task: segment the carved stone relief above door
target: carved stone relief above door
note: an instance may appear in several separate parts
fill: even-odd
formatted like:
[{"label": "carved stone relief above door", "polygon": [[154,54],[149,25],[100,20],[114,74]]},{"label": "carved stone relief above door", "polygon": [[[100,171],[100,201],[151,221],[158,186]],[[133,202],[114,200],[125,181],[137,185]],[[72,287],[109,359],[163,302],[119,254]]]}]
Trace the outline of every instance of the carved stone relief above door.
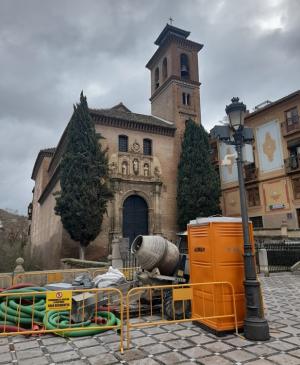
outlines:
[{"label": "carved stone relief above door", "polygon": [[[144,155],[141,153],[126,153],[122,152],[117,154],[112,154],[109,159],[109,169],[111,177],[115,177],[124,178],[127,180],[150,181],[153,180],[157,181],[162,179],[162,171],[160,163],[157,157]],[[137,147],[134,148],[137,150]]]}]

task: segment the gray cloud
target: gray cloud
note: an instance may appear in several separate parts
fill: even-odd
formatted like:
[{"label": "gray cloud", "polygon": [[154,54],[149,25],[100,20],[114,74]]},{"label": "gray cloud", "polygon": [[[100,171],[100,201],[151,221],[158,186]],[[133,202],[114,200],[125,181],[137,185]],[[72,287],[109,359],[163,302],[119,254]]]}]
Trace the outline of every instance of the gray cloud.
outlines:
[{"label": "gray cloud", "polygon": [[175,25],[191,31],[191,38],[205,45],[199,56],[202,116],[204,125],[208,129],[224,116],[224,108],[232,96],[239,95],[250,109],[262,101],[268,99],[274,100],[299,88],[300,30],[300,2],[296,0],[250,0],[242,2],[238,0],[193,0],[187,1],[175,0],[155,1],[139,0],[59,0],[43,2],[38,0],[2,0],[0,6],[0,159],[1,178],[0,189],[0,207],[17,209],[24,213],[31,198],[32,183],[30,177],[35,158],[41,148],[55,146],[72,113],[72,105],[77,101],[82,88],[86,94],[90,107],[108,107],[122,101],[133,111],[150,114],[150,88],[149,71],[143,67],[156,49],[153,43],[171,15],[175,20]]}]

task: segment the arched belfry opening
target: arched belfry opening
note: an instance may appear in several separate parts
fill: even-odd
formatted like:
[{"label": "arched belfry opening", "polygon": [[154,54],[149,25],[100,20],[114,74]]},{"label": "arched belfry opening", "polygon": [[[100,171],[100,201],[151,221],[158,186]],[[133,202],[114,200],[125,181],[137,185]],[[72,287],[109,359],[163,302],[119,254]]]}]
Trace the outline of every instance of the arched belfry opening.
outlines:
[{"label": "arched belfry opening", "polygon": [[190,77],[189,64],[189,60],[187,54],[183,53],[180,56],[180,70],[181,78],[185,79],[189,79]]},{"label": "arched belfry opening", "polygon": [[155,76],[154,74],[155,82],[155,88],[156,90],[159,86],[159,69],[158,66],[155,70]]},{"label": "arched belfry opening", "polygon": [[148,204],[143,198],[138,195],[131,195],[126,198],[123,204],[123,225],[122,229],[123,237],[129,239],[130,246],[136,236],[141,235],[149,235],[148,226]]},{"label": "arched belfry opening", "polygon": [[163,61],[162,68],[162,74],[163,80],[166,80],[168,76],[168,69],[167,58],[165,57]]}]

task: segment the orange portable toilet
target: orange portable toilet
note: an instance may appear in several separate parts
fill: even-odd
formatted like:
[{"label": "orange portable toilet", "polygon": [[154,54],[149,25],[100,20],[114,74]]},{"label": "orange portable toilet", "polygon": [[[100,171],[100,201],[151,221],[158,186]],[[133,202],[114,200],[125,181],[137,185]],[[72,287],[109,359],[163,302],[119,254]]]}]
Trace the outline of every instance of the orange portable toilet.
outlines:
[{"label": "orange portable toilet", "polygon": [[[234,293],[236,308],[238,327],[242,327],[245,315],[244,277],[243,240],[243,235],[242,222],[241,218],[219,217],[211,217],[207,218],[198,218],[192,221],[188,225],[188,239],[190,270],[190,283],[218,282],[230,282],[234,289]],[[193,318],[199,317],[219,316],[234,313],[234,306],[231,291],[227,285],[213,285],[194,287],[192,306]],[[198,320],[201,324],[217,333],[234,330],[235,326],[234,317],[226,317],[221,318],[217,318]],[[254,244],[252,224],[249,222],[250,239],[254,251]]]}]

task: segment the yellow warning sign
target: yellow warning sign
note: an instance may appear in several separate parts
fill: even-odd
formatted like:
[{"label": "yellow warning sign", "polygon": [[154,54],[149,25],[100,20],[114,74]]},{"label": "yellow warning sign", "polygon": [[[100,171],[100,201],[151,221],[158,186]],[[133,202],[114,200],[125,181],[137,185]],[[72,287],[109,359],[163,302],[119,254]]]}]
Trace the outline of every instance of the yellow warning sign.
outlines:
[{"label": "yellow warning sign", "polygon": [[189,287],[185,288],[173,288],[173,301],[191,300],[193,299],[193,288]]},{"label": "yellow warning sign", "polygon": [[72,291],[70,290],[64,290],[62,291],[51,291],[47,292],[46,299],[46,309],[47,311],[52,310],[70,310],[72,307]]}]

